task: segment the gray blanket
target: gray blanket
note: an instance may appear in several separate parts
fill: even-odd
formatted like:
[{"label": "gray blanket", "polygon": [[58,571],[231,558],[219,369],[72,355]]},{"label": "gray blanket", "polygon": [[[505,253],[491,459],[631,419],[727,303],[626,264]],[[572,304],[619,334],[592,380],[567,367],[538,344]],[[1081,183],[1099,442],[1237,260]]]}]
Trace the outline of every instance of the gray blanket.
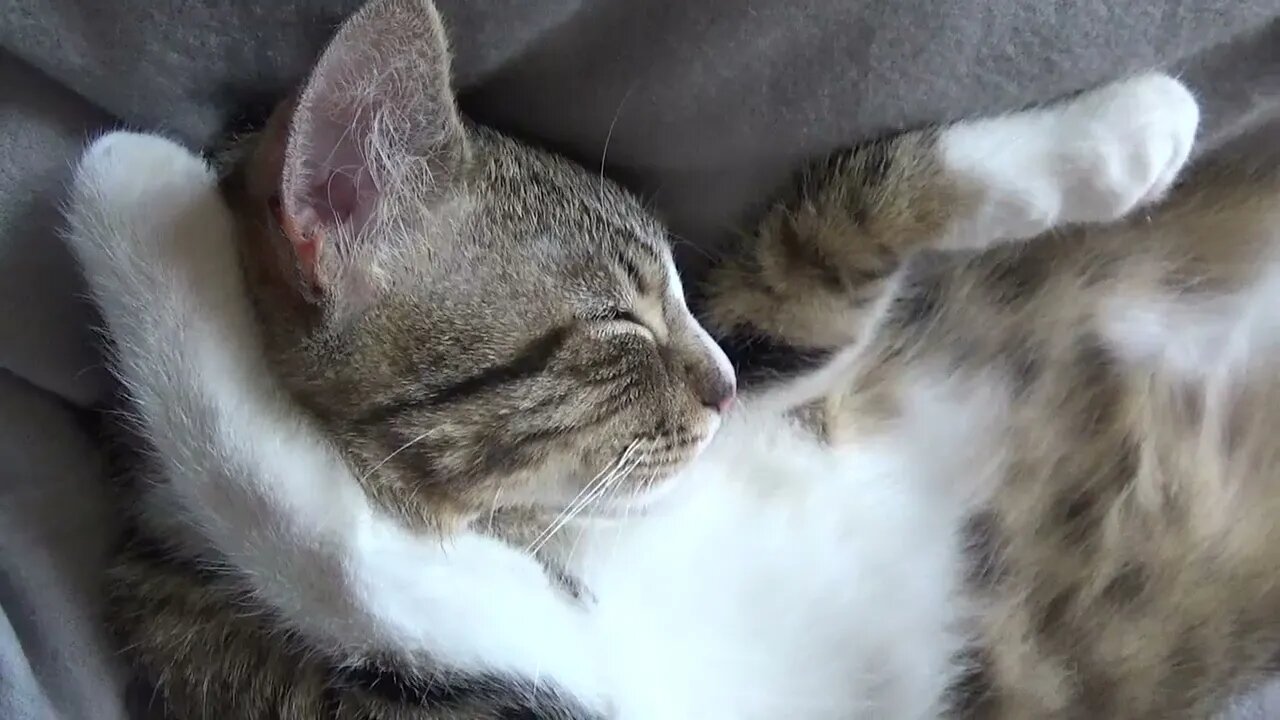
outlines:
[{"label": "gray blanket", "polygon": [[[891,129],[1022,107],[1154,65],[1178,68],[1204,98],[1207,114],[1199,149],[1206,153],[1231,140],[1247,152],[1276,147],[1280,86],[1280,0],[1079,0],[1074,2],[922,0],[438,0],[451,29],[464,108],[474,117],[552,147],[623,180],[648,196],[690,246],[719,243],[802,160]],[[95,439],[80,419],[110,389],[94,351],[93,319],[69,258],[57,240],[55,211],[70,163],[87,136],[113,123],[164,131],[196,146],[206,143],[240,112],[252,112],[297,82],[325,38],[359,0],[0,0],[0,616],[0,718],[126,718],[124,676],[98,623],[98,572],[111,532]],[[1253,717],[1280,717],[1278,705],[1252,708]]]}]

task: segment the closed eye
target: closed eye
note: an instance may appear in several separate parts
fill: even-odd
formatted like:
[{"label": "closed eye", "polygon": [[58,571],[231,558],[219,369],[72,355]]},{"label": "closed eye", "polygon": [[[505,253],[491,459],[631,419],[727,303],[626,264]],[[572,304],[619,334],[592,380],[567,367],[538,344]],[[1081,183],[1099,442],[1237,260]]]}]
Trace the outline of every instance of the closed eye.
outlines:
[{"label": "closed eye", "polygon": [[601,313],[599,319],[606,322],[625,322],[643,326],[645,325],[638,316],[629,310],[618,308],[611,308]]},{"label": "closed eye", "polygon": [[616,331],[625,331],[627,335],[639,330],[643,336],[651,340],[657,340],[653,328],[642,320],[640,316],[633,311],[621,308],[610,308],[597,314],[595,320],[612,328]]}]

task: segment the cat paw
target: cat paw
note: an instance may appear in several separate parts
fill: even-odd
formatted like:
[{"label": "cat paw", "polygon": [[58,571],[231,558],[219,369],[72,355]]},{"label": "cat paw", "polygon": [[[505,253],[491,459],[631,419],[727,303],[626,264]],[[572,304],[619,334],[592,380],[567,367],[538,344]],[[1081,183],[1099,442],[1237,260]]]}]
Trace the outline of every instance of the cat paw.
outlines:
[{"label": "cat paw", "polygon": [[160,136],[115,130],[95,140],[85,151],[76,169],[73,192],[105,195],[104,200],[129,200],[146,199],[156,193],[163,193],[167,190],[188,187],[211,187],[217,180],[202,159],[182,146]]},{"label": "cat paw", "polygon": [[1199,108],[1193,95],[1183,84],[1165,74],[1149,74],[1117,82],[1049,106],[997,117],[959,123],[945,130],[938,141],[944,170],[976,199],[972,216],[958,223],[948,242],[951,246],[984,247],[999,241],[1030,238],[1064,224],[1105,222],[1119,219],[1136,208],[1159,199],[1171,187],[1189,156],[1199,122]]},{"label": "cat paw", "polygon": [[1075,223],[1104,222],[1119,219],[1137,208],[1161,199],[1174,183],[1190,156],[1200,117],[1199,106],[1187,86],[1164,74],[1148,74],[1108,85],[1063,103],[1059,110],[1057,134],[1060,145],[1056,160],[1062,171],[1063,186],[1062,221]]},{"label": "cat paw", "polygon": [[191,264],[210,262],[210,254],[223,250],[207,248],[209,239],[229,232],[231,222],[217,189],[217,178],[202,158],[176,143],[158,136],[114,131],[96,140],[85,150],[75,170],[66,207],[67,230],[64,235],[88,273],[140,270],[142,262],[188,255]]}]

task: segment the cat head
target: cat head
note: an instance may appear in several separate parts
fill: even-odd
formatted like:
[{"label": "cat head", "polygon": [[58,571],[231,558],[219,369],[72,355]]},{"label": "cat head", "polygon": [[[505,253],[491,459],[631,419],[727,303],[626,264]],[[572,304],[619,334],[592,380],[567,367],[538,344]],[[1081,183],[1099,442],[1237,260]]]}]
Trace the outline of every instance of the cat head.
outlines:
[{"label": "cat head", "polygon": [[449,82],[449,56],[440,21],[428,0],[376,0],[344,23],[297,97],[279,108],[229,190],[245,234],[246,264],[270,354],[289,390],[329,431],[374,495],[431,520],[454,520],[501,507],[526,505],[558,509],[589,495],[621,504],[641,502],[706,444],[735,390],[729,362],[687,309],[663,229],[631,196],[599,176],[461,119]]}]

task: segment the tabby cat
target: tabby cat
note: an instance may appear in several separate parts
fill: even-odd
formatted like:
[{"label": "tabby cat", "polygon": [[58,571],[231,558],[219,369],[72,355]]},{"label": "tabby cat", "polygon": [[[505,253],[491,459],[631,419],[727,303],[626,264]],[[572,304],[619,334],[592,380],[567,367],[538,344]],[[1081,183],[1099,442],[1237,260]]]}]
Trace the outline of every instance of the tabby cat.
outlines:
[{"label": "tabby cat", "polygon": [[[1280,193],[1275,172],[1201,167],[1164,200],[1188,157],[1199,116],[1193,96],[1171,77],[1142,75],[1042,109],[900,135],[849,150],[814,168],[697,287],[693,319],[658,222],[622,190],[559,159],[463,121],[455,109],[441,24],[427,0],[376,0],[342,26],[303,89],[248,143],[219,187],[206,163],[162,138],[115,133],[88,149],[72,188],[68,234],[108,325],[117,370],[149,454],[131,476],[133,529],[111,573],[112,623],[137,674],[153,685],[156,707],[177,718],[575,718],[1205,718],[1263,676],[1280,645],[1280,533],[1274,520],[1280,447],[1269,438],[1280,399],[1276,361]],[[733,368],[703,326],[733,352]],[[735,403],[735,367],[746,391]]]}]

